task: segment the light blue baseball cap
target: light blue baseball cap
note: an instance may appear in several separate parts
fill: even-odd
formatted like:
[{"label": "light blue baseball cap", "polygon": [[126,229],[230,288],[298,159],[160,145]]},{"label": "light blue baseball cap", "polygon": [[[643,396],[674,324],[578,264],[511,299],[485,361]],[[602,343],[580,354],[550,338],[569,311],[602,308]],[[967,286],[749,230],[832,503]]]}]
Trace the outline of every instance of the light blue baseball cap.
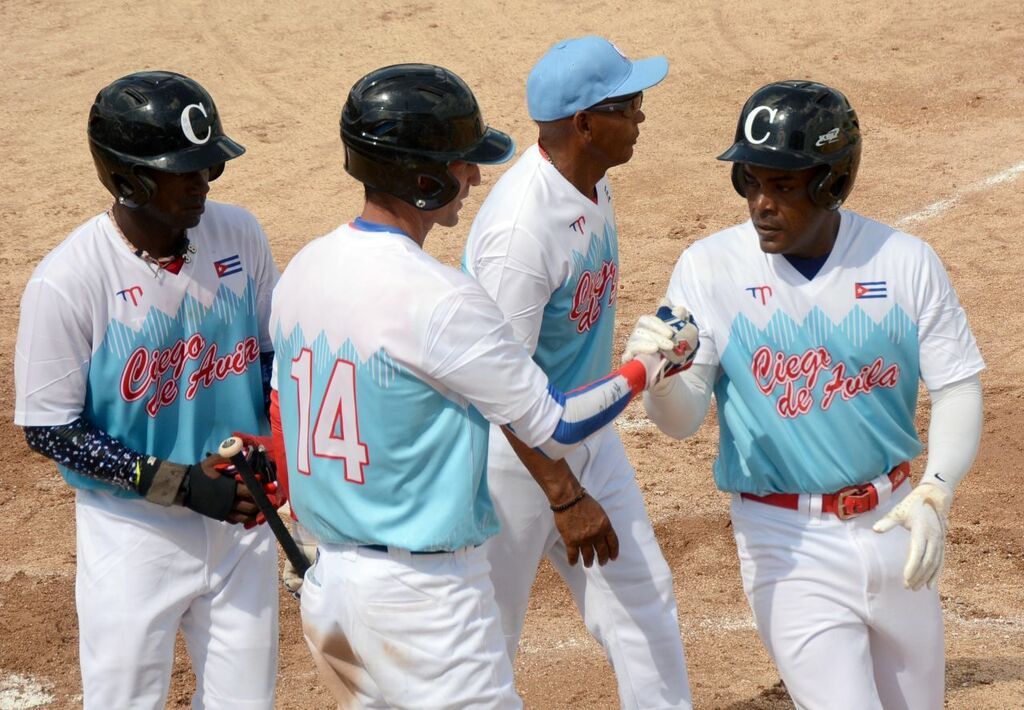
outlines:
[{"label": "light blue baseball cap", "polygon": [[533,67],[527,80],[527,97],[529,114],[535,121],[554,121],[571,116],[610,97],[623,96],[639,92],[658,84],[668,73],[668,61],[662,55],[632,62],[613,43],[601,37],[591,35],[557,42]]}]

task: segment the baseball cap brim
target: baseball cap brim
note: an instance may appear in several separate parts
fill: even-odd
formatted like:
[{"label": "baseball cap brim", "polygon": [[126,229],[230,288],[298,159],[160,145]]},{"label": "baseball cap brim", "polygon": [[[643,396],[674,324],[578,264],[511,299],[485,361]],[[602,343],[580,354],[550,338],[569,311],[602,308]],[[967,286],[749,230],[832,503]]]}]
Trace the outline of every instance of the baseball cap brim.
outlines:
[{"label": "baseball cap brim", "polygon": [[664,79],[668,72],[669,66],[667,58],[660,56],[645,59],[632,61],[632,66],[629,73],[621,84],[610,91],[602,100],[612,97],[625,96],[643,91],[656,85]]},{"label": "baseball cap brim", "polygon": [[807,169],[822,164],[807,156],[768,146],[756,147],[743,142],[738,142],[716,158],[719,160],[753,165],[787,171],[794,171]]},{"label": "baseball cap brim", "polygon": [[479,142],[463,154],[460,159],[466,162],[477,164],[498,164],[506,162],[513,157],[515,150],[515,142],[509,135],[492,128],[487,128]]}]

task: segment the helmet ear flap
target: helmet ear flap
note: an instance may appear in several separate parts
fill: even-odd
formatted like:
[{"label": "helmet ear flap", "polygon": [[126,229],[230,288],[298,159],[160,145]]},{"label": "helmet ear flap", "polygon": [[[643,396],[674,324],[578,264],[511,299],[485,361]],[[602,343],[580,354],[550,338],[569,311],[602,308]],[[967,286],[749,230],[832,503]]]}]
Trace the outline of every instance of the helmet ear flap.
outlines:
[{"label": "helmet ear flap", "polygon": [[458,194],[461,186],[457,179],[452,176],[448,170],[447,165],[430,165],[430,172],[420,172],[415,178],[416,191],[413,196],[413,204],[420,210],[432,210],[437,209],[451,202]]},{"label": "helmet ear flap", "polygon": [[837,210],[843,203],[852,190],[859,162],[859,146],[857,146],[849,158],[845,160],[830,166],[822,166],[821,175],[810,182],[808,186],[810,199],[815,205],[830,210]]},{"label": "helmet ear flap", "polygon": [[836,173],[827,165],[818,169],[819,175],[808,183],[808,191],[811,202],[819,207],[830,210],[836,210],[841,203],[833,193],[833,188],[838,181]]},{"label": "helmet ear flap", "polygon": [[147,203],[157,191],[156,181],[138,170],[139,166],[130,166],[127,175],[115,172],[110,176],[116,191],[117,202],[131,209],[135,209]]},{"label": "helmet ear flap", "polygon": [[225,163],[220,163],[210,167],[208,181],[212,181],[215,180],[223,174],[225,167]]},{"label": "helmet ear flap", "polygon": [[742,197],[746,198],[746,193],[743,182],[742,164],[738,162],[732,163],[731,176],[731,182],[736,192]]}]

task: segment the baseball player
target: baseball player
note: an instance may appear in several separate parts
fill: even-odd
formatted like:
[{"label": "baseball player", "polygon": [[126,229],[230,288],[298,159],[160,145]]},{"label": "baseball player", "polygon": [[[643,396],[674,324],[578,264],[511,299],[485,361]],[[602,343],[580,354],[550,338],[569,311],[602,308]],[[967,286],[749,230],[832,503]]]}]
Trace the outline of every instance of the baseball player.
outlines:
[{"label": "baseball player", "polygon": [[[719,488],[732,494],[731,512],[744,586],[759,632],[798,708],[819,709],[941,708],[944,683],[943,624],[937,586],[952,495],[973,461],[981,435],[982,403],[979,373],[985,366],[951,283],[935,251],[919,239],[840,207],[854,186],[861,150],[861,134],[854,110],[838,90],[809,81],[783,81],[759,88],[742,108],[734,143],[719,159],[732,162],[732,185],[747,201],[751,220],[700,240],[682,254],[667,286],[668,306],[692,308],[700,327],[700,347],[693,368],[645,396],[646,411],[664,432],[679,439],[694,433],[707,413],[712,391],[717,399],[720,445],[713,475]],[[917,487],[908,480],[909,462],[923,450],[913,423],[920,379],[927,387],[931,404],[928,458]],[[655,349],[666,332],[659,318],[642,318],[626,347],[625,358]]]},{"label": "baseball player", "polygon": [[193,708],[272,708],[278,643],[275,545],[266,525],[251,529],[258,511],[249,491],[225,470],[225,459],[207,454],[236,429],[268,433],[265,402],[273,351],[268,329],[271,292],[278,275],[262,228],[246,210],[206,200],[210,184],[244,148],[224,134],[214,100],[196,81],[178,74],[153,70],[124,76],[99,91],[88,118],[88,140],[100,179],[115,199],[111,208],[80,225],[36,267],[23,296],[15,359],[16,417],[31,448],[56,461],[60,473],[76,491],[77,549],[76,591],[84,708],[164,708],[169,685],[177,630],[184,634],[197,678]]},{"label": "baseball player", "polygon": [[[643,120],[643,92],[663,80],[669,67],[663,56],[631,62],[607,39],[589,36],[556,43],[534,66],[527,80],[528,109],[539,128],[539,139],[495,185],[472,224],[462,266],[474,276],[510,320],[515,335],[558,388],[568,391],[610,368],[619,271],[618,236],[607,170],[630,160]],[[621,708],[690,708],[690,694],[670,569],[661,553],[638,486],[617,432],[610,426],[567,457],[568,464],[588,490],[591,508],[606,513],[619,536],[619,556],[613,563],[589,568],[575,566],[563,547],[545,499],[496,427],[491,428],[488,473],[502,530],[487,547],[509,655],[515,658],[532,584],[541,558],[546,556],[566,582],[590,632],[601,643],[616,674]]]},{"label": "baseball player", "polygon": [[[613,373],[572,394],[564,394],[532,361],[497,308],[477,282],[431,258],[421,247],[433,225],[454,226],[469,190],[480,183],[480,165],[507,162],[515,148],[509,135],[485,126],[473,92],[454,73],[433,65],[407,64],[376,69],[353,85],[340,118],[346,171],[366,186],[362,215],[304,247],[287,267],[274,294],[271,321],[277,353],[274,400],[280,412],[293,511],[319,542],[317,563],[305,574],[300,601],[304,633],[319,670],[342,706],[417,708],[519,708],[482,544],[499,528],[486,484],[487,421],[507,426],[525,444],[557,460],[620,413],[629,399],[669,368],[660,358],[648,358],[642,367]],[[576,478],[541,473],[538,488],[560,517],[577,515],[585,494]],[[572,544],[609,556],[611,527],[581,527]],[[673,347],[666,353],[674,368],[688,361],[672,352],[684,342],[696,343],[695,326],[673,328]]]}]

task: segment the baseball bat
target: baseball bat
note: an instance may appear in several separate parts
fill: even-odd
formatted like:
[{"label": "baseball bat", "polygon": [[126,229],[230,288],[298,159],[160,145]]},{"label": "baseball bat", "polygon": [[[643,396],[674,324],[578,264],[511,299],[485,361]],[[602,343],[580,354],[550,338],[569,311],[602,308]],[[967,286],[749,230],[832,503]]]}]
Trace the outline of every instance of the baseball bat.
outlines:
[{"label": "baseball bat", "polygon": [[252,494],[260,511],[265,517],[267,522],[297,574],[302,578],[310,565],[306,557],[301,551],[274,507],[267,497],[262,485],[243,454],[243,442],[238,437],[230,437],[222,442],[219,448],[219,454],[232,462]]}]

